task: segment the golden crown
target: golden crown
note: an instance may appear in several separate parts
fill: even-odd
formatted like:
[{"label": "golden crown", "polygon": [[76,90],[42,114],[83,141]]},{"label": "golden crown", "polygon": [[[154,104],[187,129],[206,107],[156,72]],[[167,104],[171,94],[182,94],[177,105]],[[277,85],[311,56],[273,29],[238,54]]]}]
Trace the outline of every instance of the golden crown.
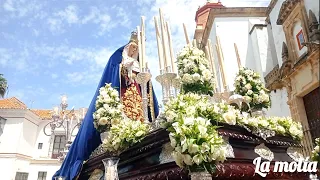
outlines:
[{"label": "golden crown", "polygon": [[137,45],[138,43],[138,35],[136,31],[132,31],[134,32],[131,32],[131,35],[129,43],[132,42],[136,43]]}]

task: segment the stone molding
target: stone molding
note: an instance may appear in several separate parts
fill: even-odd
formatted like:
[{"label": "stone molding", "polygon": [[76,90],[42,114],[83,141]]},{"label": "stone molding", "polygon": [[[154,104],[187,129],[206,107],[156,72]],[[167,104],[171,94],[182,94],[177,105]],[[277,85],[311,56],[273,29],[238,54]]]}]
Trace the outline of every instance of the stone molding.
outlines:
[{"label": "stone molding", "polygon": [[286,20],[291,13],[299,2],[301,1],[299,0],[287,0],[283,2],[281,7],[279,13],[277,21],[277,25],[282,25]]}]

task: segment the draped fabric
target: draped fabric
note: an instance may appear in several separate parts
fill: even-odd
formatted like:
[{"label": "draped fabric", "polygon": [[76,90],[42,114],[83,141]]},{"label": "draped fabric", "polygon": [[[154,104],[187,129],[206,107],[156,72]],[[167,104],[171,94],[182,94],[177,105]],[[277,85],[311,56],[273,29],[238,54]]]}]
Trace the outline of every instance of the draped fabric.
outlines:
[{"label": "draped fabric", "polygon": [[[93,117],[92,115],[95,111],[95,103],[96,99],[99,94],[99,89],[107,83],[111,83],[111,86],[117,90],[120,94],[120,64],[122,60],[122,53],[125,45],[114,52],[110,58],[105,68],[97,89],[91,102],[85,117],[75,139],[72,144],[66,157],[62,165],[58,171],[54,175],[52,179],[57,176],[61,176],[66,177],[66,180],[72,180],[76,178],[79,174],[82,168],[83,163],[87,160],[93,151],[101,144],[100,133],[95,130],[93,123]],[[158,106],[157,99],[153,92],[153,96],[155,116],[157,117],[159,112]]]}]

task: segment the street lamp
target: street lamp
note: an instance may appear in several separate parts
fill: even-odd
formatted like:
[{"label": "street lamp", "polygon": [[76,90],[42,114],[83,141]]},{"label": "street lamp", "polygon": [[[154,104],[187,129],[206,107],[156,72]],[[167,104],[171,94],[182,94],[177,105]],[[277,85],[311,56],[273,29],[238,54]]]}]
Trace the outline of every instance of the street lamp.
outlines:
[{"label": "street lamp", "polygon": [[[87,109],[88,108],[81,108],[77,111],[74,110],[74,106],[71,110],[67,110],[68,105],[67,100],[68,100],[67,95],[63,95],[62,94],[61,99],[60,108],[59,106],[55,106],[53,107],[52,116],[52,121],[51,121],[45,125],[43,131],[46,136],[50,136],[55,133],[56,128],[61,128],[64,132],[66,139],[66,144],[64,148],[64,150],[58,158],[61,161],[63,161],[72,143],[71,139],[73,135],[72,136],[73,132],[76,128],[80,129],[81,123],[86,113]],[[49,126],[51,130],[51,133],[47,133],[45,129]]]}]

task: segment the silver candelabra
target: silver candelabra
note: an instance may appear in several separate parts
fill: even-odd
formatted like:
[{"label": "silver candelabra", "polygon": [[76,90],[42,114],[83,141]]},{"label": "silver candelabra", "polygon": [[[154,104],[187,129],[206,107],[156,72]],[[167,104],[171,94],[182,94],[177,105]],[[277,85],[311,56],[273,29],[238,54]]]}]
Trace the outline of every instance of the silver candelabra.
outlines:
[{"label": "silver candelabra", "polygon": [[[76,128],[80,129],[81,123],[86,113],[87,109],[85,108],[81,108],[78,113],[75,113],[75,111],[73,107],[71,110],[67,110],[68,105],[67,101],[67,97],[68,96],[64,95],[61,98],[60,108],[57,106],[53,107],[52,116],[52,121],[51,121],[45,125],[43,131],[45,135],[50,136],[54,134],[56,129],[61,127],[64,131],[65,136],[67,141],[63,152],[61,152],[60,156],[57,158],[61,161],[63,161],[66,156],[69,149],[72,143],[72,137],[73,132]],[[49,125],[51,132],[47,134],[46,130]],[[74,125],[75,118],[77,120]]]},{"label": "silver candelabra", "polygon": [[137,74],[136,80],[139,85],[140,83],[141,89],[143,106],[144,114],[144,121],[145,123],[149,123],[148,114],[148,97],[147,88],[147,84],[150,80],[152,76],[149,69],[146,67],[147,68],[142,68],[142,70],[141,72]]},{"label": "silver candelabra", "polygon": [[[173,81],[177,76],[177,74],[172,72],[170,66],[167,66],[165,70],[161,70],[160,76],[159,74],[156,78],[156,79],[161,85],[162,86],[163,98],[163,104],[165,105],[171,97],[174,97],[177,93],[176,91],[174,94],[174,90]],[[174,84],[177,85],[176,87],[178,87],[178,84],[179,83]]]}]

